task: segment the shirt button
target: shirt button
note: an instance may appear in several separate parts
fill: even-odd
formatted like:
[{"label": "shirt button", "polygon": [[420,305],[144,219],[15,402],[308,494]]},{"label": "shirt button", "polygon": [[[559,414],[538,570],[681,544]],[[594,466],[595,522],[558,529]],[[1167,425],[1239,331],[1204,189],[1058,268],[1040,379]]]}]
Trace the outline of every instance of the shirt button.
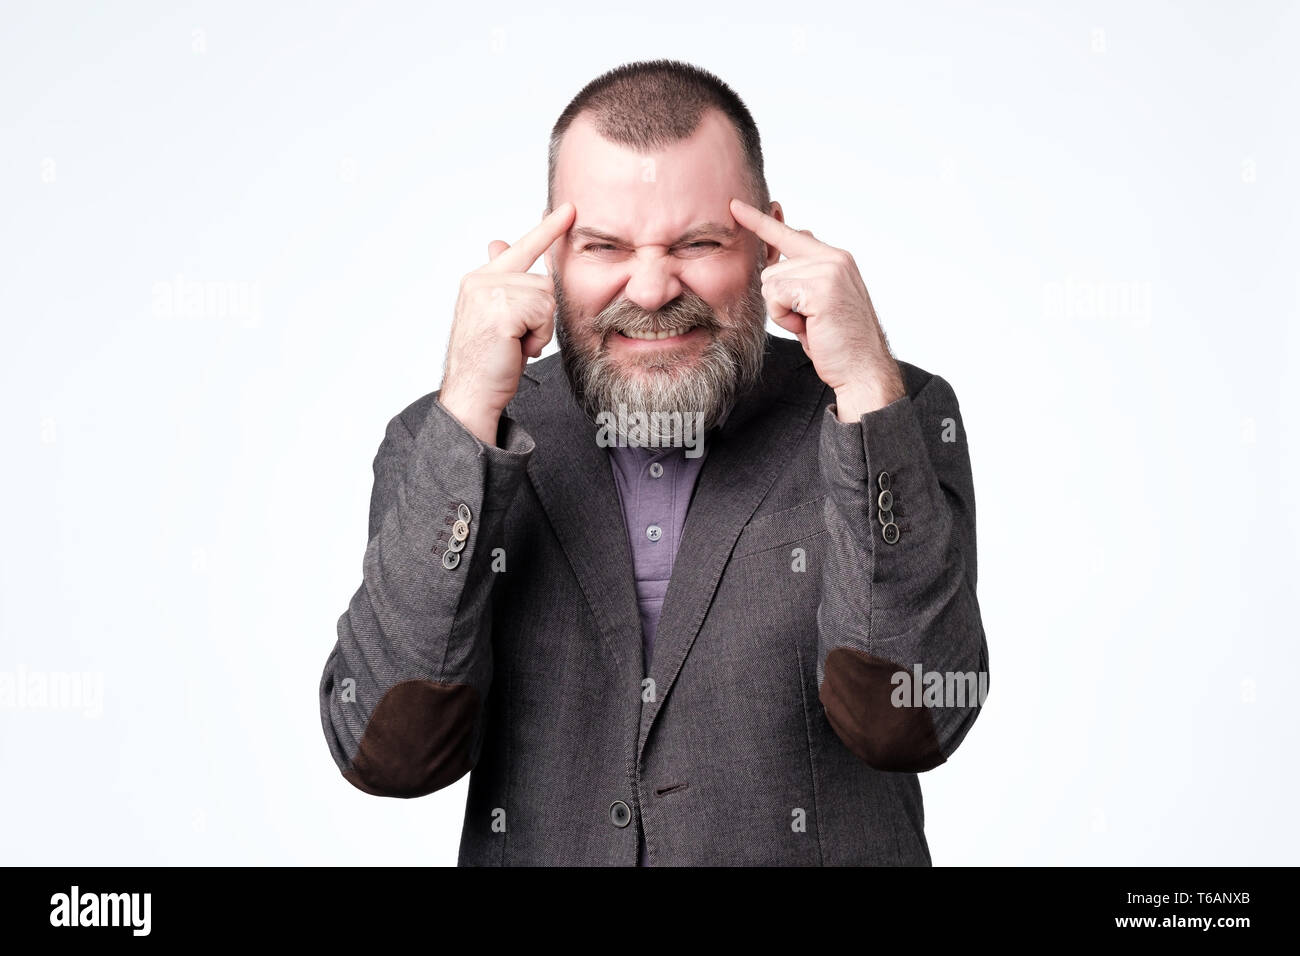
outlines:
[{"label": "shirt button", "polygon": [[610,806],[610,817],[613,824],[617,827],[622,828],[627,826],[631,819],[630,809],[626,803],[620,800],[616,800]]},{"label": "shirt button", "polygon": [[649,472],[652,478],[660,478],[663,474],[664,469],[661,463],[657,462],[652,462],[649,467]]},{"label": "shirt button", "polygon": [[652,524],[646,530],[646,535],[650,541],[658,541],[662,536],[662,530],[660,526]]}]

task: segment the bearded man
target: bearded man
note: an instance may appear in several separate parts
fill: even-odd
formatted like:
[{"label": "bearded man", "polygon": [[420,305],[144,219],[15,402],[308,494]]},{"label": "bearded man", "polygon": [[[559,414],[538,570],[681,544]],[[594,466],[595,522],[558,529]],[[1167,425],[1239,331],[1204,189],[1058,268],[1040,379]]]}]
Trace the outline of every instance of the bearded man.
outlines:
[{"label": "bearded man", "polygon": [[[362,581],[343,615],[319,685],[321,719],[331,754],[346,781],[367,794],[406,798],[428,794],[470,774],[459,852],[460,865],[930,865],[918,774],[947,762],[975,722],[987,690],[988,652],[976,594],[975,502],[965,429],[953,389],[942,377],[893,358],[853,255],[789,225],[767,190],[759,134],[748,108],[720,78],[691,64],[657,59],[623,65],[590,82],[561,113],[550,138],[547,210],[516,243],[490,242],[487,262],[461,279],[441,386],[392,418],[376,458]],[[528,271],[542,257],[548,276]],[[767,317],[790,336],[768,333]],[[559,352],[541,357],[554,334]]]}]

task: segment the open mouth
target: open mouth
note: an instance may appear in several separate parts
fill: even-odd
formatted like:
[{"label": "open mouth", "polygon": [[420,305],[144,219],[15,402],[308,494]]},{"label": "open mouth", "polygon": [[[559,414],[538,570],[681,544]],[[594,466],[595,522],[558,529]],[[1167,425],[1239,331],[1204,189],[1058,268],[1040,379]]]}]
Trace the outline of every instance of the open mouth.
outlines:
[{"label": "open mouth", "polygon": [[616,333],[623,338],[640,341],[660,341],[682,337],[700,327],[696,326],[683,326],[661,331],[644,331],[620,330]]}]

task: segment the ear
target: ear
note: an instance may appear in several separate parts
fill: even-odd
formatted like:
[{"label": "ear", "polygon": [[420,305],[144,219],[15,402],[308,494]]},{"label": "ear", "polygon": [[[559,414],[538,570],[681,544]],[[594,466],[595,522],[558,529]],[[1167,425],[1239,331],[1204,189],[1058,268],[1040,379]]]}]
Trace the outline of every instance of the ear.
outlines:
[{"label": "ear", "polygon": [[[545,250],[543,258],[544,263],[548,276],[554,276],[555,272],[553,251],[554,247],[554,243]],[[548,216],[553,210],[548,208],[543,210],[541,218]]]},{"label": "ear", "polygon": [[[765,247],[765,266],[771,266],[778,262],[781,255],[780,250],[767,244]],[[779,221],[785,223],[784,214],[779,202],[772,201],[767,214]]]}]

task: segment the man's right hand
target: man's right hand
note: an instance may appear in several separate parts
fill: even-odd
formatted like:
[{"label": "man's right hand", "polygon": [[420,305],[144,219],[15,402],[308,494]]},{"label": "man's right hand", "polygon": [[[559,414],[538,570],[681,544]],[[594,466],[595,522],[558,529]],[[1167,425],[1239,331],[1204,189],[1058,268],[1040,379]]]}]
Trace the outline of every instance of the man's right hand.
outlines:
[{"label": "man's right hand", "polygon": [[489,262],[462,277],[451,332],[444,377],[439,396],[440,403],[484,443],[495,446],[500,415],[517,391],[519,380],[529,357],[538,357],[554,333],[556,303],[552,278],[528,273],[535,261],[570,228],[576,209],[567,201],[548,214],[540,223],[511,246],[497,239],[489,244]]}]

